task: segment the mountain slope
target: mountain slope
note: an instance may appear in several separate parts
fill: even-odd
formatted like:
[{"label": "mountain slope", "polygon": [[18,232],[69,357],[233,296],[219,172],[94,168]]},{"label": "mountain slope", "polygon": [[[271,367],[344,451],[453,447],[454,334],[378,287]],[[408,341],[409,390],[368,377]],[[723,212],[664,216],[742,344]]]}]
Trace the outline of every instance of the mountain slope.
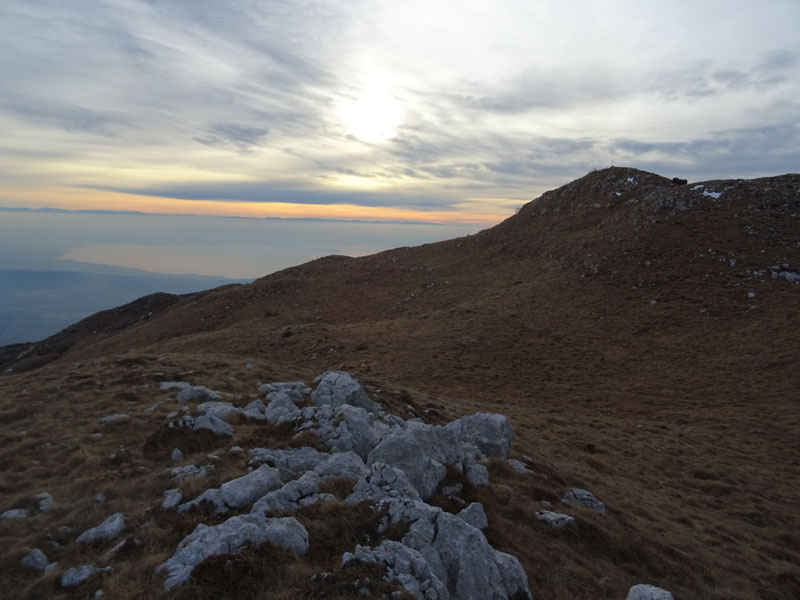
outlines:
[{"label": "mountain slope", "polygon": [[[329,368],[348,369],[402,411],[407,403],[428,419],[477,411],[502,412],[510,417],[518,437],[515,447],[543,478],[530,488],[502,471],[495,474],[512,492],[497,492],[489,515],[498,545],[521,558],[538,598],[620,597],[638,579],[661,582],[679,598],[795,598],[800,591],[800,512],[794,491],[800,483],[796,391],[800,387],[798,307],[800,250],[800,175],[682,185],[635,169],[613,168],[591,173],[532,202],[506,221],[474,236],[359,258],[329,257],[264,277],[250,284],[208,291],[170,304],[146,319],[127,319],[101,333],[89,327],[70,336],[69,345],[55,350],[51,339],[25,349],[28,357],[48,354],[46,368],[0,378],[1,397],[14,404],[25,400],[16,391],[36,389],[47,399],[60,390],[80,390],[111,411],[110,397],[135,383],[145,385],[166,377],[185,377],[246,398],[258,380],[311,377]],[[611,519],[584,518],[591,528],[567,540],[542,530],[531,514],[537,508],[516,499],[522,492],[547,497],[572,484],[590,489],[611,506]],[[25,367],[11,352],[5,368]],[[130,433],[130,444],[143,442]]]}]

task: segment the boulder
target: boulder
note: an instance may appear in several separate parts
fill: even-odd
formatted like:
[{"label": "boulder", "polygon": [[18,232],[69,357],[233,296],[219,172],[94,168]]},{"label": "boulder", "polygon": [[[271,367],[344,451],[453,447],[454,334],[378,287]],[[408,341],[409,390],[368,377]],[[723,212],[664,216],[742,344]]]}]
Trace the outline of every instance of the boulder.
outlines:
[{"label": "boulder", "polygon": [[162,502],[162,508],[167,509],[173,508],[178,505],[182,501],[183,497],[178,489],[172,489],[164,491],[164,498]]},{"label": "boulder", "polygon": [[242,409],[235,407],[230,402],[209,401],[199,404],[196,408],[197,412],[202,415],[214,416],[224,420],[225,419],[232,415],[240,414]]},{"label": "boulder", "polygon": [[248,462],[248,466],[258,466],[262,464],[266,464],[289,474],[288,478],[297,477],[308,471],[313,470],[322,462],[328,459],[331,455],[309,447],[302,448],[276,449],[253,448],[249,452],[251,457]]},{"label": "boulder", "polygon": [[368,469],[359,455],[351,451],[331,455],[321,462],[314,468],[314,472],[323,479],[339,477],[345,477],[357,480],[367,473]]},{"label": "boulder", "polygon": [[474,486],[482,486],[489,485],[490,482],[488,469],[483,465],[478,464],[474,462],[469,462],[464,465],[464,474],[467,481]]},{"label": "boulder", "polygon": [[283,392],[274,392],[269,395],[270,401],[266,409],[265,413],[267,421],[272,425],[276,425],[297,420],[300,416],[301,412],[289,395]]},{"label": "boulder", "polygon": [[96,542],[113,540],[125,529],[125,520],[122,513],[115,513],[105,520],[99,525],[83,532],[76,540],[79,544],[91,544]]},{"label": "boulder", "polygon": [[266,420],[266,405],[259,399],[258,399],[246,405],[241,414],[248,419],[259,420]]},{"label": "boulder", "polygon": [[238,554],[248,547],[256,548],[266,543],[291,551],[300,556],[305,555],[309,547],[308,533],[300,523],[293,518],[271,519],[259,514],[237,515],[216,526],[198,525],[192,533],[181,541],[172,557],[157,567],[155,571],[167,574],[163,589],[169,591],[185,583],[190,578],[193,568],[210,556],[221,554]]},{"label": "boulder", "polygon": [[549,525],[556,528],[562,528],[576,524],[575,523],[575,519],[568,515],[545,510],[540,510],[535,513],[534,519],[543,521]]},{"label": "boulder", "polygon": [[310,505],[323,500],[334,499],[333,495],[317,493],[321,478],[315,472],[311,471],[306,473],[298,479],[288,482],[279,489],[266,494],[255,502],[250,510],[252,514],[276,515],[293,513],[301,507]]},{"label": "boulder", "polygon": [[510,422],[503,414],[476,413],[456,420],[445,425],[445,429],[452,432],[463,442],[472,444],[477,447],[481,454],[480,459],[492,457],[508,457],[514,436]]},{"label": "boulder", "polygon": [[456,515],[477,529],[484,530],[488,528],[488,521],[485,512],[481,503],[477,502],[473,502]]},{"label": "boulder", "polygon": [[646,584],[639,584],[631,587],[625,600],[674,600],[673,595],[668,591],[658,587]]},{"label": "boulder", "polygon": [[355,561],[360,563],[381,565],[385,570],[385,581],[397,581],[407,590],[420,600],[450,600],[451,597],[444,582],[436,575],[423,555],[418,551],[396,541],[385,540],[377,547],[373,548],[357,545],[354,553],[345,553],[342,558],[342,566]]},{"label": "boulder", "polygon": [[561,500],[564,504],[575,506],[582,506],[590,509],[596,512],[605,514],[606,510],[605,504],[594,496],[591,492],[578,488],[570,489]]},{"label": "boulder", "polygon": [[219,488],[214,488],[207,490],[193,500],[178,507],[179,512],[184,512],[204,501],[209,502],[214,505],[217,513],[222,515],[232,509],[245,508],[269,492],[279,488],[282,484],[278,470],[266,465],[262,466],[242,477],[234,479],[222,484]]},{"label": "boulder", "polygon": [[188,386],[182,388],[178,394],[177,399],[178,402],[183,404],[190,403],[199,403],[207,401],[217,401],[221,400],[219,393],[204,386]]},{"label": "boulder", "polygon": [[334,408],[328,405],[319,408],[313,407],[308,407],[302,411],[298,430],[310,430],[316,433],[333,452],[355,451],[364,460],[369,453],[383,438],[391,433],[392,429],[390,425],[380,420],[363,408],[344,404]]},{"label": "boulder", "polygon": [[30,550],[29,553],[21,559],[20,563],[23,567],[40,572],[44,572],[49,563],[47,556],[40,550],[35,548]]},{"label": "boulder", "polygon": [[376,414],[382,411],[380,405],[369,398],[367,394],[355,378],[345,371],[327,371],[315,379],[317,386],[312,395],[313,405],[320,406],[330,405],[336,407],[346,404],[362,408],[371,413]]},{"label": "boulder", "polygon": [[269,397],[271,393],[278,392],[286,394],[293,400],[297,401],[302,400],[304,394],[309,391],[307,387],[303,381],[296,381],[292,382],[276,382],[259,385],[258,391],[260,396]]},{"label": "boulder", "polygon": [[168,424],[168,429],[185,429],[191,431],[207,430],[216,435],[222,437],[232,437],[234,433],[233,428],[226,422],[220,418],[212,415],[203,415],[196,418],[189,416],[185,416]]}]

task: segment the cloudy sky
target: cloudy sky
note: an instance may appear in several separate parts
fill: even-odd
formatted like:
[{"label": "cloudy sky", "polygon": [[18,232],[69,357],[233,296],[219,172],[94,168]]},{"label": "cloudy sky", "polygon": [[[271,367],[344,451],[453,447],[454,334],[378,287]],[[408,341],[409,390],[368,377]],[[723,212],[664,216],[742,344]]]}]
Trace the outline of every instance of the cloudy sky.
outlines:
[{"label": "cloudy sky", "polygon": [[633,166],[691,180],[768,175],[800,170],[800,3],[796,0],[605,0],[482,0],[337,0],[2,0],[0,14],[0,205],[114,209],[185,213],[494,223],[546,190],[610,164]]}]

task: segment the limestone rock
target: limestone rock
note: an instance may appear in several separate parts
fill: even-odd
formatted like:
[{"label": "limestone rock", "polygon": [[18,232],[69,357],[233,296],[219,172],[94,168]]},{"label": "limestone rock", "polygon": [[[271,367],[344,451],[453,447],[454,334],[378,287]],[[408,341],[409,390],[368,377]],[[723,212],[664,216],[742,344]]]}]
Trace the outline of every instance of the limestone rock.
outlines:
[{"label": "limestone rock", "polygon": [[170,422],[167,426],[171,429],[179,428],[194,431],[207,430],[221,437],[231,437],[234,433],[233,428],[226,422],[218,417],[211,415],[203,415],[196,418],[189,416],[185,416],[175,421]]},{"label": "limestone rock", "polygon": [[40,572],[44,572],[49,563],[47,556],[39,549],[34,548],[30,550],[28,554],[21,559],[20,563],[23,567]]},{"label": "limestone rock", "polygon": [[306,555],[309,545],[308,534],[304,527],[293,518],[270,519],[259,514],[237,515],[218,525],[210,527],[204,524],[199,524],[192,533],[181,541],[172,557],[156,568],[156,572],[166,572],[164,590],[169,591],[185,583],[190,578],[193,568],[207,558],[219,554],[238,554],[247,547],[257,547],[267,543],[291,551],[300,556]]},{"label": "limestone rock", "polygon": [[270,394],[271,400],[265,411],[267,421],[271,424],[276,425],[297,420],[300,416],[301,412],[289,395],[283,392],[274,392]]},{"label": "limestone rock", "polygon": [[477,529],[484,530],[488,528],[488,520],[484,511],[482,503],[477,502],[473,502],[456,515]]},{"label": "limestone rock", "polygon": [[575,519],[568,515],[545,510],[540,510],[535,513],[534,519],[543,521],[549,525],[558,528],[563,528],[575,524]]},{"label": "limestone rock", "polygon": [[188,478],[205,477],[209,475],[215,468],[215,466],[211,464],[202,465],[199,467],[191,464],[183,466],[168,469],[169,475],[172,480],[179,483]]},{"label": "limestone rock", "polygon": [[381,410],[380,405],[370,399],[357,380],[345,371],[327,371],[315,379],[317,387],[312,394],[312,402],[317,406],[329,405],[336,407],[346,404],[362,408],[371,413],[378,414]]},{"label": "limestone rock", "polygon": [[183,461],[185,457],[184,456],[183,452],[179,449],[178,448],[174,448],[172,452],[170,457],[173,462],[179,462]]},{"label": "limestone rock", "polygon": [[266,405],[259,399],[257,399],[245,406],[241,413],[245,418],[256,420],[266,420]]},{"label": "limestone rock", "polygon": [[280,392],[286,394],[293,400],[301,400],[304,394],[308,389],[303,381],[296,381],[292,382],[278,382],[263,384],[258,388],[259,395],[267,397],[274,392]]},{"label": "limestone rock", "polygon": [[278,470],[266,465],[262,466],[242,477],[234,479],[222,484],[220,487],[207,490],[193,500],[178,507],[179,512],[184,512],[204,501],[208,501],[214,505],[218,514],[225,513],[232,509],[242,508],[246,507],[269,492],[279,488],[282,484]]},{"label": "limestone rock", "polygon": [[71,588],[76,587],[98,574],[110,572],[112,568],[108,567],[102,569],[89,565],[85,565],[78,567],[74,567],[66,570],[59,579],[59,583],[62,588]]},{"label": "limestone rock", "polygon": [[468,462],[464,467],[464,473],[465,477],[470,484],[474,486],[480,486],[489,485],[490,482],[488,470],[485,466],[472,462]]},{"label": "limestone rock", "polygon": [[445,425],[445,429],[454,432],[460,440],[475,445],[482,454],[481,459],[492,457],[507,457],[514,437],[511,425],[507,418],[499,414],[478,413],[455,420]]},{"label": "limestone rock", "polygon": [[606,509],[605,504],[594,496],[591,492],[578,488],[573,488],[566,493],[562,500],[563,503],[574,506],[580,505],[599,513],[605,513]]},{"label": "limestone rock", "polygon": [[38,501],[38,510],[43,513],[47,512],[53,509],[56,505],[56,504],[52,495],[46,492],[43,492],[36,495],[35,497]]},{"label": "limestone rock", "polygon": [[294,512],[303,506],[307,506],[326,499],[333,499],[333,495],[325,494],[321,495],[317,493],[321,478],[314,471],[306,473],[298,479],[288,482],[279,489],[266,494],[255,502],[251,509],[251,513],[271,515],[286,514]]},{"label": "limestone rock", "polygon": [[6,520],[26,518],[30,516],[28,509],[11,509],[4,512],[0,515],[0,520]]},{"label": "limestone rock", "polygon": [[310,447],[303,448],[275,449],[254,448],[249,451],[251,457],[247,464],[251,466],[258,466],[262,464],[266,464],[287,473],[292,477],[297,477],[308,471],[315,469],[318,464],[329,458],[330,454],[322,452]]},{"label": "limestone rock", "polygon": [[95,542],[112,540],[118,536],[123,530],[125,526],[125,521],[122,513],[115,513],[109,517],[96,527],[88,529],[79,536],[76,541],[80,544],[91,544]]},{"label": "limestone rock", "polygon": [[420,552],[396,541],[385,540],[375,548],[371,548],[360,545],[356,546],[355,553],[344,553],[342,560],[342,566],[354,561],[370,564],[377,564],[383,566],[386,570],[385,580],[390,581],[396,580],[407,590],[421,600],[450,600],[451,597],[444,582],[434,573],[429,564]]},{"label": "limestone rock", "polygon": [[99,418],[98,421],[101,424],[113,425],[118,424],[122,424],[130,422],[131,418],[129,414],[120,413],[116,413]]},{"label": "limestone rock", "polygon": [[626,600],[674,600],[673,595],[668,591],[661,588],[646,584],[639,584],[631,587],[628,593]]},{"label": "limestone rock", "polygon": [[235,407],[230,402],[208,401],[200,404],[196,407],[197,412],[202,415],[215,416],[223,420],[232,415],[240,414],[242,409]]},{"label": "limestone rock", "polygon": [[169,509],[174,507],[178,505],[182,501],[183,497],[178,489],[172,489],[164,491],[164,498],[161,506],[165,509]]},{"label": "limestone rock", "polygon": [[514,459],[508,459],[507,462],[517,473],[522,474],[533,474],[534,472],[527,467],[524,462]]},{"label": "limestone rock", "polygon": [[177,397],[177,401],[182,404],[191,403],[198,403],[208,401],[217,401],[221,400],[219,393],[204,386],[188,386],[182,388]]},{"label": "limestone rock", "polygon": [[161,382],[158,388],[162,391],[167,391],[173,389],[177,389],[182,390],[191,387],[191,384],[187,382],[180,382],[169,381],[165,382]]}]

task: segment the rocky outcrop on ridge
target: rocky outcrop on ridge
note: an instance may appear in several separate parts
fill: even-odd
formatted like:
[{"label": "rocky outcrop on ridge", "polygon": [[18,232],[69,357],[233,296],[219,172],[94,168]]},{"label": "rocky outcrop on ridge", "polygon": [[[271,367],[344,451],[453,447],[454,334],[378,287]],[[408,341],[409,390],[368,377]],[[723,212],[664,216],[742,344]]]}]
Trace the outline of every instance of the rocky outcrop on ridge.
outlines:
[{"label": "rocky outcrop on ridge", "polygon": [[[318,377],[308,406],[297,406],[309,400],[308,390],[302,382],[266,384],[259,390],[269,401],[268,405],[252,403],[243,410],[231,407],[245,418],[266,419],[273,424],[290,422],[298,434],[313,430],[330,452],[307,447],[286,449],[250,448],[249,473],[205,491],[192,500],[174,508],[181,513],[205,504],[218,514],[249,509],[249,514],[237,514],[214,526],[201,524],[180,543],[173,556],[156,569],[166,575],[164,587],[167,592],[190,580],[193,568],[215,554],[233,554],[268,543],[303,556],[309,549],[309,533],[291,514],[308,505],[337,499],[323,490],[329,481],[350,481],[345,507],[366,504],[384,513],[379,523],[379,533],[397,525],[408,530],[400,541],[384,539],[375,545],[359,545],[341,557],[342,568],[353,563],[380,565],[386,581],[398,583],[417,598],[431,600],[531,598],[527,576],[517,558],[492,548],[483,532],[489,525],[481,503],[472,503],[456,515],[425,502],[440,488],[449,468],[480,484],[488,484],[488,470],[479,462],[492,457],[507,458],[513,438],[512,426],[503,415],[478,413],[441,426],[434,426],[417,419],[407,421],[384,412],[349,373],[331,370]],[[281,419],[269,419],[270,407],[280,407]],[[218,406],[205,403],[202,409],[208,418]]]}]

